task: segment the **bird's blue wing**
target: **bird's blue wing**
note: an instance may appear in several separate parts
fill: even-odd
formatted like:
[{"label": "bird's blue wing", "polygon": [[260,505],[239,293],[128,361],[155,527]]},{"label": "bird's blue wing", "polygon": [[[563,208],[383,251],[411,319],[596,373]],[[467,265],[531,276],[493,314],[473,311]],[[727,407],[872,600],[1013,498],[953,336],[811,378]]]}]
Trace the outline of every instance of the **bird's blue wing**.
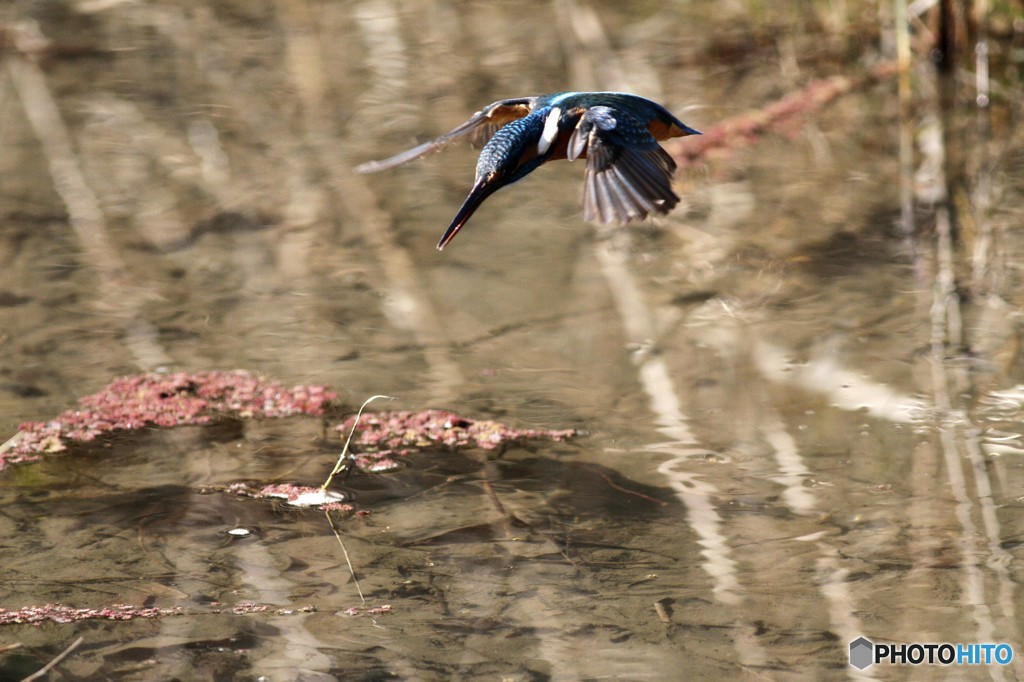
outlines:
[{"label": "bird's blue wing", "polygon": [[365,162],[354,169],[360,173],[370,173],[392,168],[416,159],[438,150],[450,143],[466,138],[476,147],[481,147],[493,136],[495,132],[508,123],[528,115],[534,108],[537,98],[532,97],[497,101],[485,107],[468,120],[447,133],[427,142],[383,160]]},{"label": "bird's blue wing", "polygon": [[617,221],[623,224],[634,219],[642,219],[653,213],[666,214],[680,201],[671,188],[671,180],[676,168],[675,162],[660,146],[648,130],[647,125],[623,110],[605,106],[591,106],[583,113],[568,142],[567,155],[570,160],[584,156],[587,160],[584,190],[583,215],[585,220],[599,219],[603,223]]}]

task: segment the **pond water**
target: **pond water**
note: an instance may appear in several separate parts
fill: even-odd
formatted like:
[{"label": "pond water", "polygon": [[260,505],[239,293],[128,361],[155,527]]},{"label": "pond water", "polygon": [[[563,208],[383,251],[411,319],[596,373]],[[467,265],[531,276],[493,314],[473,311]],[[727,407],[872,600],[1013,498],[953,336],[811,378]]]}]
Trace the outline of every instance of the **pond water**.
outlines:
[{"label": "pond water", "polygon": [[[949,78],[920,58],[911,70],[912,95],[900,103],[895,76],[868,77],[893,51],[889,4],[713,2],[429,2],[413,0],[139,3],[128,0],[10,2],[0,13],[0,420],[8,438],[24,420],[47,420],[120,375],[243,368],[289,384],[329,384],[352,413],[371,394],[396,396],[369,409],[445,409],[526,429],[582,429],[583,438],[490,451],[424,451],[393,474],[356,473],[338,486],[369,516],[328,519],[324,513],[209,493],[208,487],[243,481],[321,483],[341,450],[317,420],[247,421],[141,432],[0,471],[0,607],[137,605],[184,611],[157,619],[0,627],[0,678],[20,680],[84,638],[54,669],[68,679],[380,680],[385,679],[621,679],[1024,678],[1020,576],[1024,537],[1024,332],[1020,19],[1003,18],[993,42],[989,106],[978,107],[973,55]],[[613,231],[581,221],[582,164],[552,164],[490,198],[443,253],[433,247],[471,185],[476,153],[462,145],[383,174],[357,175],[351,169],[446,131],[494,99],[568,90],[623,89],[656,99],[708,137],[718,126],[836,74],[857,80],[833,100],[708,152],[676,174],[682,204],[667,217]],[[849,643],[861,635],[877,642],[1010,643],[1011,664],[947,669],[848,665]],[[666,145],[681,160],[695,137]],[[918,22],[913,46],[920,52],[929,30]]]}]

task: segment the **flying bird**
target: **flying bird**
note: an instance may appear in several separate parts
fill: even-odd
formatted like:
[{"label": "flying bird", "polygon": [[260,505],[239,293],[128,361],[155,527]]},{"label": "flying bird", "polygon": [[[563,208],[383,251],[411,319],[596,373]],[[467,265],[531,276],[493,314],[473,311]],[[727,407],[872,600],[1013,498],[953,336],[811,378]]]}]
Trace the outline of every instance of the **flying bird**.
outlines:
[{"label": "flying bird", "polygon": [[360,164],[355,170],[363,174],[389,169],[431,153],[462,138],[481,148],[473,187],[436,247],[441,250],[451,241],[487,197],[500,188],[520,180],[545,162],[560,159],[586,158],[583,205],[583,219],[624,223],[671,211],[679,201],[670,184],[677,165],[657,141],[701,133],[678,120],[660,104],[635,95],[617,92],[563,92],[554,94],[497,101],[489,105],[446,134],[387,159]]}]

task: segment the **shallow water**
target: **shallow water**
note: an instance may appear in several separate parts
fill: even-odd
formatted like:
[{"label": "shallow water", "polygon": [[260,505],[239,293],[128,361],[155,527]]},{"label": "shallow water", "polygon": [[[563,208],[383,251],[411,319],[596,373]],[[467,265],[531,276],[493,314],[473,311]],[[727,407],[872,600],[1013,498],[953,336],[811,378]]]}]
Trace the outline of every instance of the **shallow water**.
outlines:
[{"label": "shallow water", "polygon": [[[0,413],[8,435],[23,420],[45,420],[120,375],[156,370],[249,369],[287,383],[328,383],[354,408],[373,393],[396,396],[392,409],[445,408],[526,428],[580,428],[585,438],[485,452],[426,452],[395,474],[355,474],[341,486],[369,516],[338,521],[339,542],[324,514],[207,492],[238,480],[321,483],[341,448],[315,420],[246,421],[141,433],[0,472],[0,606],[181,606],[189,614],[152,620],[3,627],[0,677],[18,679],[40,668],[80,635],[84,642],[57,667],[67,677],[111,679],[598,679],[924,677],[922,669],[875,665],[860,674],[846,662],[849,641],[1008,642],[1016,648],[1012,665],[939,671],[951,677],[1021,678],[1019,563],[1024,529],[1024,368],[1020,362],[1022,286],[1020,89],[1011,55],[989,109],[977,110],[970,78],[943,84],[926,62],[914,68],[915,98],[901,111],[893,78],[872,82],[729,155],[719,153],[677,174],[683,202],[669,217],[623,230],[598,230],[580,220],[581,169],[554,163],[491,198],[443,254],[432,248],[469,187],[476,155],[462,146],[384,174],[357,176],[350,168],[443,132],[494,99],[568,89],[627,89],[659,100],[699,130],[774,101],[815,78],[856,72],[886,55],[878,17],[824,3],[763,6],[757,3],[545,4],[424,2],[145,4],[111,1],[11,5],[0,11],[6,39],[0,78]],[[245,602],[307,612],[213,613],[211,606]],[[365,606],[391,605],[391,613],[345,616]]]}]

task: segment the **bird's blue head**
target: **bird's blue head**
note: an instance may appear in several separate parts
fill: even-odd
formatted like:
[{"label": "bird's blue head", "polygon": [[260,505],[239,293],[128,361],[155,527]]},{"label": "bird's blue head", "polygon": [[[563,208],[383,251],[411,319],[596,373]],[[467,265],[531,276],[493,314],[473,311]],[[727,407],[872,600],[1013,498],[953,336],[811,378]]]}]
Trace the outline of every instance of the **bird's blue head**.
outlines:
[{"label": "bird's blue head", "polygon": [[499,189],[520,180],[551,157],[552,144],[558,136],[561,112],[557,108],[543,107],[520,119],[514,120],[498,130],[482,149],[478,161],[474,186],[439,243],[438,248],[443,248],[456,234],[485,199]]}]

